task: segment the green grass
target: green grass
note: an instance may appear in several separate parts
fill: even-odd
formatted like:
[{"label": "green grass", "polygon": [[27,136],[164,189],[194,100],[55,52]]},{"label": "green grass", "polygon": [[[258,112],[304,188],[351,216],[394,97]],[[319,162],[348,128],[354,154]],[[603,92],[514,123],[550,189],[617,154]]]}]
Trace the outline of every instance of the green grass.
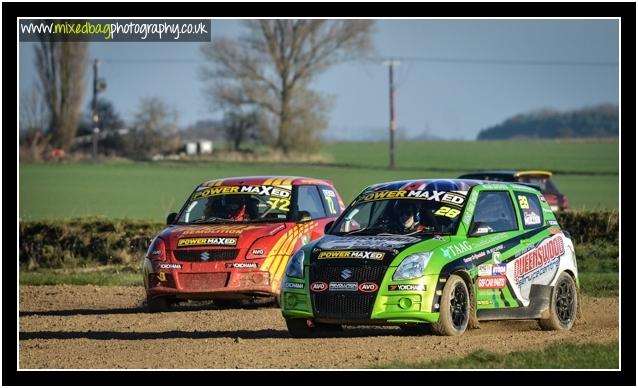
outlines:
[{"label": "green grass", "polygon": [[137,286],[142,287],[143,285],[141,272],[129,267],[97,266],[91,268],[68,270],[42,269],[35,271],[20,271],[19,280],[19,285],[58,285],[62,284],[73,285],[125,286]]},{"label": "green grass", "polygon": [[[482,169],[546,169],[560,171],[606,173],[617,174],[619,169],[619,141],[586,142],[543,140],[517,141],[430,141],[398,142],[396,146],[396,163],[398,167],[428,170],[462,171]],[[388,166],[388,144],[384,142],[328,143],[321,148],[324,153],[332,156],[335,163],[342,164],[384,167]]]},{"label": "green grass", "polygon": [[505,354],[499,354],[482,350],[474,352],[462,358],[448,359],[425,363],[414,363],[396,362],[379,365],[372,365],[371,368],[414,369],[615,369],[619,368],[619,351],[618,342],[603,344],[576,344],[564,343],[552,345],[541,351],[535,351],[513,352]]},{"label": "green grass", "polygon": [[597,273],[579,272],[579,280],[582,293],[586,295],[597,297],[617,297],[619,294],[619,273]]},{"label": "green grass", "polygon": [[[618,173],[618,143],[500,142],[413,142],[398,144],[398,170],[386,170],[387,154],[384,143],[342,143],[325,145],[324,152],[332,155],[337,164],[352,164],[353,166],[325,166],[294,164],[194,162],[186,163],[175,162],[147,163],[137,162],[38,164],[20,164],[19,169],[19,216],[25,220],[54,219],[93,216],[120,218],[163,220],[169,212],[178,210],[186,198],[197,184],[213,178],[252,175],[295,175],[322,178],[332,180],[346,203],[368,185],[385,181],[415,178],[450,178],[472,170],[487,168],[545,168],[553,170],[604,172]],[[568,196],[572,209],[618,209],[618,175],[559,175],[554,177],[561,191]]]}]

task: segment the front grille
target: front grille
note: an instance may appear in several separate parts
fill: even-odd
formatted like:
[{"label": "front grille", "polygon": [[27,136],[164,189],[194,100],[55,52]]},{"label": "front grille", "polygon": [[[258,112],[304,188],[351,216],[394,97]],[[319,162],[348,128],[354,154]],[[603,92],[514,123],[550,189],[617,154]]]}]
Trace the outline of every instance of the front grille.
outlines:
[{"label": "front grille", "polygon": [[313,306],[316,318],[352,320],[366,320],[370,318],[371,311],[376,297],[376,293],[366,294],[351,292],[347,293],[325,292],[324,293],[312,295]]},{"label": "front grille", "polygon": [[203,262],[225,260],[233,260],[237,257],[239,250],[237,249],[219,249],[215,250],[175,250],[174,253],[175,258],[179,261],[198,262]]},{"label": "front grille", "polygon": [[[384,266],[311,266],[310,271],[310,282],[323,281],[327,282],[334,281],[355,281],[362,282],[371,281],[380,284],[387,269],[388,268]],[[340,273],[346,269],[349,269],[352,273],[351,277],[344,279]]]},{"label": "front grille", "polygon": [[[329,291],[325,291],[320,293],[312,293],[312,301],[315,318],[354,320],[365,320],[369,319],[376,298],[377,292],[369,293],[364,293],[356,291],[345,291],[341,292]],[[317,281],[322,281],[327,283],[334,282],[373,282],[380,286],[387,268],[388,267],[378,265],[372,266],[363,265],[365,266],[311,266],[309,275],[311,283]],[[351,276],[345,279],[341,276],[343,271],[347,269],[351,271]]]},{"label": "front grille", "polygon": [[180,273],[178,276],[182,287],[185,291],[196,290],[203,290],[227,287],[226,286],[229,274],[227,273]]}]

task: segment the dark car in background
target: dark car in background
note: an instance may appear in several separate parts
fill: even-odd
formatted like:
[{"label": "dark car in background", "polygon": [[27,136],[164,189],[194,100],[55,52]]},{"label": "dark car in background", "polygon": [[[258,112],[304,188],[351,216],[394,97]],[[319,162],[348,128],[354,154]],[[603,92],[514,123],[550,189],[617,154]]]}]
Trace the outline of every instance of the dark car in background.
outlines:
[{"label": "dark car in background", "polygon": [[470,179],[496,181],[511,182],[516,182],[531,183],[539,186],[541,192],[553,211],[562,211],[568,209],[569,205],[567,197],[559,191],[555,183],[551,180],[552,173],[548,171],[536,170],[500,170],[498,171],[483,171],[464,174],[458,177],[460,179]]}]

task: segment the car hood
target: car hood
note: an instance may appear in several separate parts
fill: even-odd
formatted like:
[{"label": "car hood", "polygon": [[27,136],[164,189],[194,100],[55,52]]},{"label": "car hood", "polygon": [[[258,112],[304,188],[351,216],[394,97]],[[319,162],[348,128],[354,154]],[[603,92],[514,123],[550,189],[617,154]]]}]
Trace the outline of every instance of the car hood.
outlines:
[{"label": "car hood", "polygon": [[398,254],[405,249],[413,245],[426,242],[427,248],[438,246],[444,244],[449,241],[449,237],[445,237],[430,235],[416,237],[396,235],[388,236],[342,236],[326,235],[315,244],[310,255],[310,264],[336,264],[340,262],[346,262],[353,263],[353,260],[362,264],[380,264],[389,265]]},{"label": "car hood", "polygon": [[258,239],[275,235],[286,229],[291,224],[287,223],[280,222],[276,223],[267,223],[239,224],[235,223],[219,224],[197,225],[180,225],[168,227],[159,234],[168,244],[171,250],[178,249],[184,249],[196,247],[217,248],[248,248]]}]

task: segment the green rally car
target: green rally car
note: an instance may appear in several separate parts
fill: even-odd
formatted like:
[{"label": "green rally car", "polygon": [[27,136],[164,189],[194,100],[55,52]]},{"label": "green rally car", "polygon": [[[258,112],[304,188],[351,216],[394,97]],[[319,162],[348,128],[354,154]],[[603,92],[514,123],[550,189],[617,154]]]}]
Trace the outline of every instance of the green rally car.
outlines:
[{"label": "green rally car", "polygon": [[544,330],[569,330],[575,321],[577,308],[578,274],[573,245],[569,234],[561,229],[550,207],[538,189],[517,183],[499,183],[471,180],[450,180],[435,179],[390,182],[372,185],[360,193],[336,221],[327,225],[325,236],[304,246],[292,256],[286,268],[281,297],[282,313],[293,337],[312,337],[326,331],[340,330],[343,325],[398,325],[406,331],[416,333],[433,332],[440,335],[460,335],[469,327],[477,327],[479,320],[536,319]]}]

